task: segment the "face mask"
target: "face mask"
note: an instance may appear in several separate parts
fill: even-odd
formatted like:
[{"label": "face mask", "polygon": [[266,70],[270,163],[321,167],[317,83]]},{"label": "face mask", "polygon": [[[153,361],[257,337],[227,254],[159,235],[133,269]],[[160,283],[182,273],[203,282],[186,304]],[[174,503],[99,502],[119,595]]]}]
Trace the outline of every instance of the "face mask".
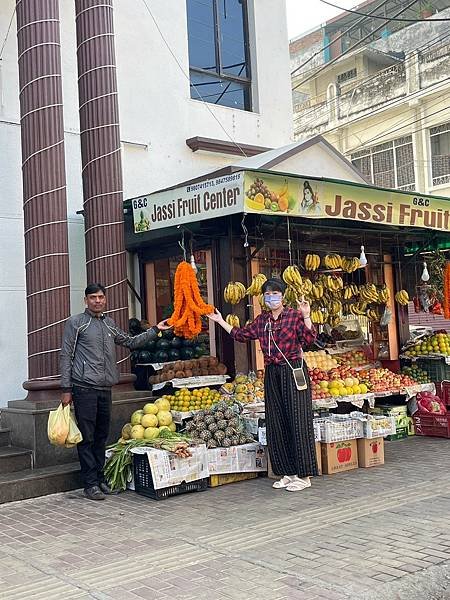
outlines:
[{"label": "face mask", "polygon": [[275,309],[279,308],[282,304],[282,298],[280,297],[275,297],[269,294],[265,294],[264,297],[264,301],[267,306],[271,309]]}]

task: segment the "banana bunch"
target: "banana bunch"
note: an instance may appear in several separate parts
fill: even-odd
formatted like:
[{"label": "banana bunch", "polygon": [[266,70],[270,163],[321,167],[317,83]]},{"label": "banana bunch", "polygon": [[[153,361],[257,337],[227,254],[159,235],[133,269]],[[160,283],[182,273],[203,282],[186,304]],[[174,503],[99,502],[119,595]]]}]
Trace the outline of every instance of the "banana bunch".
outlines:
[{"label": "banana bunch", "polygon": [[316,309],[311,311],[311,321],[316,324],[324,324],[328,317],[328,314],[326,310],[324,310]]},{"label": "banana bunch", "polygon": [[324,288],[322,284],[320,283],[316,283],[312,285],[311,296],[315,299],[319,300],[317,299],[323,298],[324,294]]},{"label": "banana bunch", "polygon": [[342,278],[338,276],[339,277],[334,277],[330,275],[329,274],[326,278],[326,286],[329,291],[333,292],[337,292],[343,289],[344,286]]},{"label": "banana bunch", "polygon": [[224,293],[224,298],[225,302],[229,303],[234,305],[238,303],[245,297],[246,293],[246,287],[240,282],[229,282],[225,288]]},{"label": "banana bunch", "polygon": [[264,274],[259,273],[253,276],[251,284],[246,291],[247,296],[258,296],[262,291],[262,285],[268,280]]},{"label": "banana bunch", "polygon": [[284,294],[284,299],[287,304],[293,307],[296,307],[298,299],[299,299],[299,293],[297,289],[293,287],[288,285]]},{"label": "banana bunch", "polygon": [[359,289],[357,285],[355,284],[350,284],[346,286],[345,285],[343,292],[343,296],[345,300],[349,300],[355,297],[359,296]]},{"label": "banana bunch", "polygon": [[409,301],[409,296],[407,291],[405,290],[401,290],[395,295],[395,299],[399,305],[405,306],[408,305]]},{"label": "banana bunch", "polygon": [[368,309],[366,313],[367,318],[372,322],[379,322],[380,320],[380,315],[379,315],[377,310],[375,309]]},{"label": "banana bunch", "polygon": [[361,300],[367,303],[378,303],[378,292],[376,286],[373,284],[362,285],[359,289],[360,295]]},{"label": "banana bunch", "polygon": [[332,269],[334,270],[342,267],[342,262],[343,260],[341,256],[337,254],[329,254],[331,255],[326,255],[324,258],[324,264],[327,269]]},{"label": "banana bunch", "polygon": [[367,303],[363,302],[356,302],[358,303],[350,304],[348,307],[350,314],[357,316],[368,316],[366,315],[367,307]]},{"label": "banana bunch", "polygon": [[301,290],[301,288],[303,281],[297,266],[288,266],[284,271],[282,275],[283,280],[286,284],[299,290]]},{"label": "banana bunch", "polygon": [[302,283],[301,290],[302,295],[307,296],[311,296],[313,288],[313,284],[311,280],[306,278],[304,278]]},{"label": "banana bunch", "polygon": [[330,316],[337,316],[341,314],[343,308],[342,303],[338,300],[332,300],[329,304],[329,308],[328,306]]},{"label": "banana bunch", "polygon": [[228,314],[225,319],[226,323],[227,323],[233,327],[240,327],[240,321],[238,316],[234,314]]},{"label": "banana bunch", "polygon": [[378,292],[378,302],[381,304],[386,304],[389,302],[390,298],[390,293],[389,289],[385,286],[383,286]]},{"label": "banana bunch", "polygon": [[360,263],[360,259],[357,257],[349,258],[343,257],[342,260],[342,269],[347,273],[351,273],[355,271],[360,268],[361,264]]},{"label": "banana bunch", "polygon": [[308,254],[305,259],[305,269],[308,271],[316,271],[319,267],[321,262],[320,257],[320,256],[316,254]]}]

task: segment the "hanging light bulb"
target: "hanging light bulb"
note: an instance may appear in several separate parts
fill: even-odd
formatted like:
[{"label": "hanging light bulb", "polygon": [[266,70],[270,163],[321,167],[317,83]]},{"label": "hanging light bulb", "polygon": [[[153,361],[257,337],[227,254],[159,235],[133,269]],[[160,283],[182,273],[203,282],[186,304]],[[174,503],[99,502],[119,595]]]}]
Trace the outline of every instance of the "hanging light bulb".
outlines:
[{"label": "hanging light bulb", "polygon": [[429,281],[430,277],[427,267],[427,263],[425,261],[423,264],[423,270],[421,278],[422,281],[425,282]]},{"label": "hanging light bulb", "polygon": [[361,249],[360,257],[359,259],[361,267],[365,267],[367,264],[367,258],[366,258],[364,246],[362,244]]},{"label": "hanging light bulb", "polygon": [[195,258],[193,254],[191,254],[190,261],[191,267],[196,275],[198,270],[195,262]]}]

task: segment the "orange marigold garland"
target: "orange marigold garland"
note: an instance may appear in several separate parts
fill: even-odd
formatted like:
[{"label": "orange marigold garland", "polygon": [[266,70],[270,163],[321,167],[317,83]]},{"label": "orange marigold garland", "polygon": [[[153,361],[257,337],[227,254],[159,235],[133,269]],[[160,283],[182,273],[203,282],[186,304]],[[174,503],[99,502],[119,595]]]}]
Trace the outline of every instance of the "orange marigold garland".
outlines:
[{"label": "orange marigold garland", "polygon": [[444,274],[444,279],[443,300],[444,316],[446,319],[450,319],[450,261],[446,263]]},{"label": "orange marigold garland", "polygon": [[205,303],[201,297],[197,279],[191,265],[184,261],[177,266],[174,283],[174,311],[172,315],[168,320],[168,324],[173,326],[176,335],[184,338],[191,339],[197,336],[201,331],[201,315],[205,315],[214,312],[214,306]]}]

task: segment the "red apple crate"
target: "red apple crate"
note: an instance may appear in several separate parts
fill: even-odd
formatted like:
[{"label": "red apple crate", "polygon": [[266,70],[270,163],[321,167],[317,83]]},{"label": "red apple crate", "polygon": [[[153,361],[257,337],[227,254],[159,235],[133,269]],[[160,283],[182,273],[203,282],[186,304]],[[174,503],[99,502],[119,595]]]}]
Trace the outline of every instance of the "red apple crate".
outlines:
[{"label": "red apple crate", "polygon": [[450,415],[437,415],[415,414],[413,417],[416,435],[450,438]]}]

